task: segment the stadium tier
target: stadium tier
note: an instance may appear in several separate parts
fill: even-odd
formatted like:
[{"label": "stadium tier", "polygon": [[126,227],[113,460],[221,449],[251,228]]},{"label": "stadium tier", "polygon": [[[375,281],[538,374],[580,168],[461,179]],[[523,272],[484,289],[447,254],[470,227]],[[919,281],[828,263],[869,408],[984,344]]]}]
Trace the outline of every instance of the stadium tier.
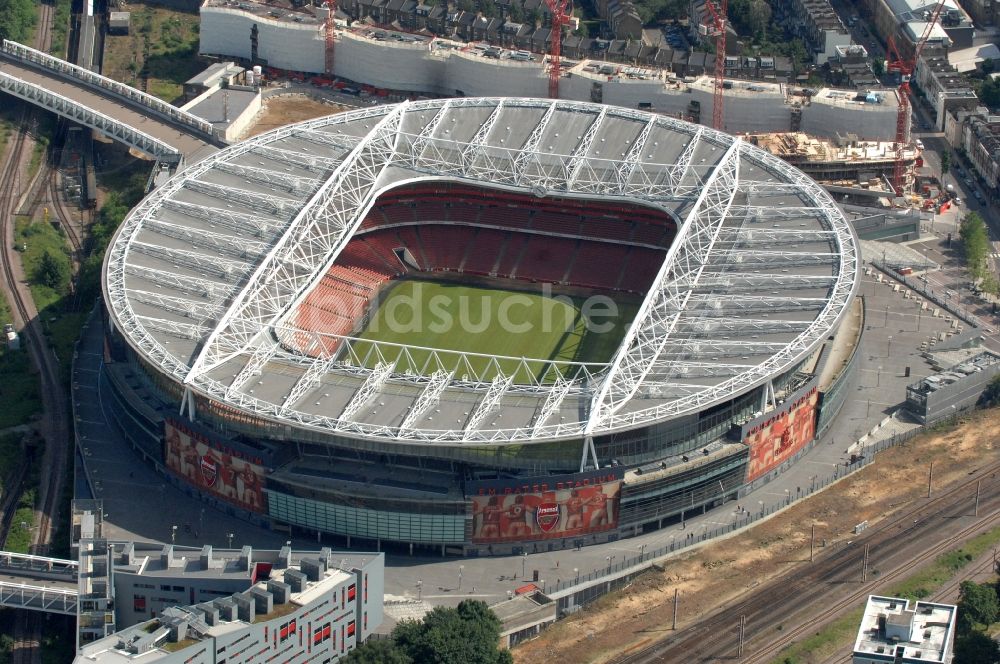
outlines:
[{"label": "stadium tier", "polygon": [[[839,325],[852,311],[859,270],[856,241],[841,212],[821,188],[793,168],[738,138],[663,116],[609,106],[548,100],[462,98],[373,107],[294,125],[258,136],[190,165],[132,210],[108,250],[103,281],[108,324],[107,397],[122,433],[176,483],[253,522],[334,538],[471,555],[585,545],[664,526],[770,479],[802,454],[837,415],[854,364],[853,339]],[[828,364],[831,344],[849,347]]]}]

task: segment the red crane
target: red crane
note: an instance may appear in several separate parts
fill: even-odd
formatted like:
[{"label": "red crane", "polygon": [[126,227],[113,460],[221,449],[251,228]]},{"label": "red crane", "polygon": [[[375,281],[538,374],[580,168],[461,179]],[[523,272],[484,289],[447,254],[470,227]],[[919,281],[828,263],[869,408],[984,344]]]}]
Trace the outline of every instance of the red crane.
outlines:
[{"label": "red crane", "polygon": [[325,74],[332,78],[334,75],[334,55],[335,33],[334,16],[336,9],[336,4],[335,0],[326,0],[327,14],[324,27],[325,31]]},{"label": "red crane", "polygon": [[561,41],[562,27],[569,22],[572,13],[570,0],[544,0],[552,16],[551,21],[552,28],[550,54],[549,81],[549,97],[553,99],[559,99],[559,85],[561,74]]},{"label": "red crane", "polygon": [[724,101],[723,88],[725,73],[726,43],[726,21],[728,6],[728,0],[721,0],[721,5],[717,5],[714,0],[705,0],[705,4],[712,18],[712,23],[709,34],[715,36],[715,43],[716,47],[714,80],[715,84],[713,102],[713,129],[723,130],[723,105]]},{"label": "red crane", "polygon": [[928,18],[922,35],[914,45],[912,57],[905,58],[901,56],[891,35],[888,40],[887,53],[888,59],[887,70],[899,73],[901,81],[898,90],[898,105],[895,145],[895,155],[892,184],[897,196],[903,195],[905,182],[905,149],[909,142],[910,134],[910,81],[915,69],[916,63],[934,28],[944,7],[945,0],[939,0]]}]

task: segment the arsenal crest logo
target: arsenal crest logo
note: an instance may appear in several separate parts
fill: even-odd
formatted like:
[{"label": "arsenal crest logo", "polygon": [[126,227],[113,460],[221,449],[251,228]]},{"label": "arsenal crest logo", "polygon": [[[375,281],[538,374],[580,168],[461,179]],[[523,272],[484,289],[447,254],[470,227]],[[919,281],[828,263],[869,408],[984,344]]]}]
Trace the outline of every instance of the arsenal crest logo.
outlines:
[{"label": "arsenal crest logo", "polygon": [[208,456],[202,456],[200,462],[200,468],[206,487],[210,487],[214,485],[218,475],[218,467],[216,461],[212,458]]},{"label": "arsenal crest logo", "polygon": [[550,532],[558,525],[560,514],[560,509],[558,504],[554,503],[542,503],[537,506],[536,513],[536,521],[540,529],[544,532]]}]

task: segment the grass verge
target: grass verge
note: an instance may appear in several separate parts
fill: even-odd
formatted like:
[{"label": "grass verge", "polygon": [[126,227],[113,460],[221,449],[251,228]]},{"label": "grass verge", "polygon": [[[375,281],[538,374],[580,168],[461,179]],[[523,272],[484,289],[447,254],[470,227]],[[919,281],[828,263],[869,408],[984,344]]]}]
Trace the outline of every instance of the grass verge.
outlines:
[{"label": "grass verge", "polygon": [[[33,528],[35,524],[34,515],[34,508],[37,492],[35,488],[29,488],[22,494],[14,514],[4,547],[4,550],[17,553],[28,553],[32,542]],[[37,474],[33,473],[32,484],[37,486]]]},{"label": "grass verge", "polygon": [[130,2],[131,26],[129,35],[106,37],[103,67],[103,74],[141,89],[145,80],[145,89],[149,94],[171,102],[182,96],[184,82],[205,68],[207,62],[198,57],[199,35],[199,20],[197,12],[179,11],[149,2]]},{"label": "grass verge", "polygon": [[72,0],[56,0],[51,31],[51,39],[49,53],[61,58],[66,58],[67,41],[70,25],[70,21],[72,4]]}]

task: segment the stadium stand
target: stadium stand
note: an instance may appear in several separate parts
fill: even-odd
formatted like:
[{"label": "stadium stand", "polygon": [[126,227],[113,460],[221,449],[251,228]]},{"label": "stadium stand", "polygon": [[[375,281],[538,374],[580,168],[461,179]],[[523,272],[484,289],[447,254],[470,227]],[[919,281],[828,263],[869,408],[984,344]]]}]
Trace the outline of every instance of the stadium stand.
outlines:
[{"label": "stadium stand", "polygon": [[[567,199],[534,197],[449,184],[405,186],[381,195],[335,263],[297,308],[294,319],[301,331],[288,334],[285,341],[301,353],[329,355],[336,350],[339,340],[328,336],[318,340],[311,332],[350,336],[364,319],[368,306],[384,284],[411,271],[452,272],[541,283],[556,283],[602,290],[617,290],[643,294],[657,273],[676,229],[673,221],[658,211]],[[396,253],[404,247],[412,258],[406,267]]]}]

